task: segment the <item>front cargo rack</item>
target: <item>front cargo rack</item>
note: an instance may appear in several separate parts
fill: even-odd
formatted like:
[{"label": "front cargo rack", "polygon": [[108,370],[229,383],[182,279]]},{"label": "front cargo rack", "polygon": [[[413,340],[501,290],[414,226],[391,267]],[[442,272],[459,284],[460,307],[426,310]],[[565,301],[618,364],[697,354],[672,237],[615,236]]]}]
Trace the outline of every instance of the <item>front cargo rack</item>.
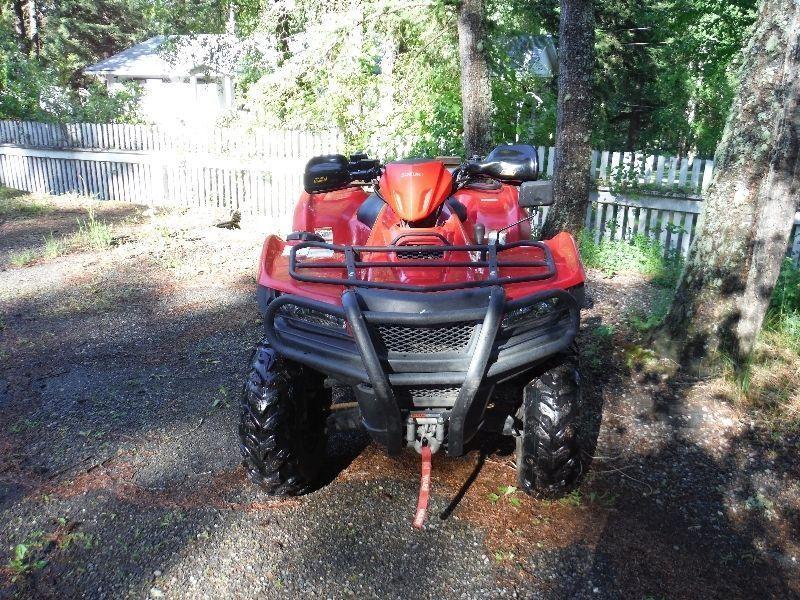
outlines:
[{"label": "front cargo rack", "polygon": [[[530,240],[523,240],[502,244],[497,243],[465,245],[414,245],[360,246],[340,245],[316,241],[303,241],[290,247],[290,259],[289,274],[297,281],[390,290],[425,292],[442,291],[537,281],[552,278],[556,272],[552,254],[548,246],[542,242]],[[407,283],[365,280],[358,277],[357,269],[384,268],[443,268],[447,267],[488,268],[489,276],[485,279],[438,284],[420,285]],[[503,251],[521,247],[539,248],[543,253],[545,259],[516,261],[504,260],[497,258]],[[320,261],[298,260],[297,252],[306,249],[317,249],[331,253],[342,253],[344,261]],[[399,255],[413,251],[414,257],[429,254],[435,258],[404,258],[400,261],[370,261],[361,259],[364,253],[393,253]],[[443,252],[466,252],[479,254],[479,259],[450,261],[439,259]],[[331,277],[302,273],[309,269],[344,269],[348,277]],[[545,269],[543,271],[511,276],[501,276],[500,268],[521,268]]]}]

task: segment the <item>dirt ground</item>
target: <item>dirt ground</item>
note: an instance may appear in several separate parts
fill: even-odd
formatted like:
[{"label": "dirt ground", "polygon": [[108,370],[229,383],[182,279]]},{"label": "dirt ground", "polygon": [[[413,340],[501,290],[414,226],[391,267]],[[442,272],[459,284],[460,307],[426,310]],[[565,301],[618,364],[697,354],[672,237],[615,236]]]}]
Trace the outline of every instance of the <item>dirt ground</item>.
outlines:
[{"label": "dirt ground", "polygon": [[239,463],[236,429],[238,393],[261,325],[254,298],[254,274],[266,223],[246,220],[239,231],[216,228],[209,214],[107,203],[96,204],[97,218],[113,226],[111,246],[94,250],[77,244],[60,256],[36,258],[46,239],[73,235],[90,202],[44,199],[45,210],[9,209],[0,213],[0,598],[251,598],[319,597],[454,598],[800,598],[800,465],[797,436],[776,436],[714,394],[712,382],[688,378],[673,368],[638,370],[634,358],[643,354],[628,323],[632,313],[646,311],[655,290],[638,276],[589,277],[595,306],[584,314],[581,337],[585,390],[585,424],[597,447],[579,489],[559,501],[535,500],[503,487],[515,484],[512,458],[504,448],[485,456],[478,447],[462,460],[434,456],[431,516],[424,532],[410,528],[418,486],[419,458],[412,452],[391,460],[359,434],[332,436],[324,486],[303,498],[275,501],[247,482]]}]

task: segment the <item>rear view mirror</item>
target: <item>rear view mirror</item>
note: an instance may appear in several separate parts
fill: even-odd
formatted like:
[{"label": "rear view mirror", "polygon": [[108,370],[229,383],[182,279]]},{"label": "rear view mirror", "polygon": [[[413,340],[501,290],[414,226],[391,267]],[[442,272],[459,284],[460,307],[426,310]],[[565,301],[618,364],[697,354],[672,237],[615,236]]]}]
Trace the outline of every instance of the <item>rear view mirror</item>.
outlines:
[{"label": "rear view mirror", "polygon": [[542,206],[549,206],[553,204],[553,181],[543,180],[541,181],[535,181],[523,182],[519,187],[519,193],[518,202],[521,207],[528,208],[532,208]]}]

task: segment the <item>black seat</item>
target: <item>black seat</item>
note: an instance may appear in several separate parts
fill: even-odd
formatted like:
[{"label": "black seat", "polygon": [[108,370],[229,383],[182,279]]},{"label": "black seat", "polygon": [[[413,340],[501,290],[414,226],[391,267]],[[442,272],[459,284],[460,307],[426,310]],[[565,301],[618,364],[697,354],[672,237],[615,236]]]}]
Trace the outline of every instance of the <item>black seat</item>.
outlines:
[{"label": "black seat", "polygon": [[384,200],[374,193],[371,193],[364,201],[357,210],[356,216],[359,221],[371,229],[374,225],[381,211],[385,204]]}]

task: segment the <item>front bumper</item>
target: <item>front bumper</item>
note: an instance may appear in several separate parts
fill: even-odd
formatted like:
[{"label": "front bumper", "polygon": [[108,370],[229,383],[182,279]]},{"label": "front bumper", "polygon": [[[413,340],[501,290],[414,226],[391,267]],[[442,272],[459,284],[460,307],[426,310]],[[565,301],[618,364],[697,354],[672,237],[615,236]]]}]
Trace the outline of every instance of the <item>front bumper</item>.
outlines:
[{"label": "front bumper", "polygon": [[568,348],[577,333],[579,324],[579,301],[567,291],[551,290],[508,302],[501,286],[426,294],[396,291],[346,290],[340,307],[292,295],[280,295],[265,307],[265,330],[268,341],[280,354],[332,376],[354,388],[365,426],[375,440],[385,445],[391,455],[402,448],[404,415],[412,410],[445,410],[448,420],[448,454],[455,456],[462,454],[464,445],[479,428],[494,385],[530,369],[541,361]]}]

